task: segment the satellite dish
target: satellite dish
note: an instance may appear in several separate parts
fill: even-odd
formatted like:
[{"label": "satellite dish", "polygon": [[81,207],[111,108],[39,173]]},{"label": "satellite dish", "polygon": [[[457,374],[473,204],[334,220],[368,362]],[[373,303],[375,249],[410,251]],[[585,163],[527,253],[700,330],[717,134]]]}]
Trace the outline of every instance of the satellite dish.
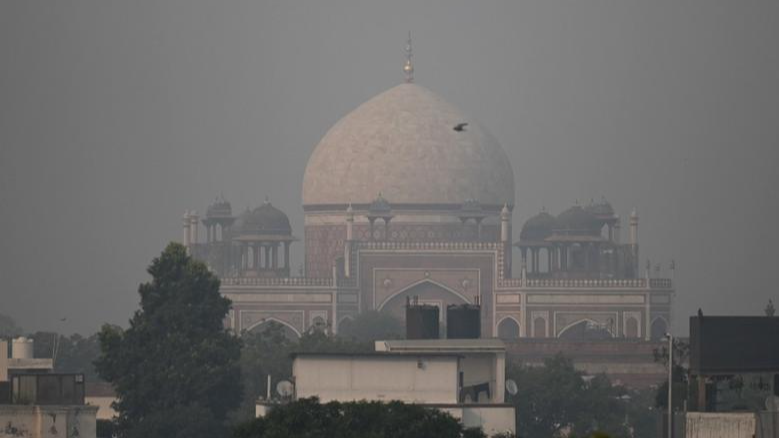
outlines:
[{"label": "satellite dish", "polygon": [[779,396],[771,395],[770,395],[766,398],[765,402],[765,406],[767,411],[779,411]]},{"label": "satellite dish", "polygon": [[514,381],[510,379],[505,382],[506,391],[511,395],[516,395],[518,391],[518,387],[515,381]]},{"label": "satellite dish", "polygon": [[291,382],[284,380],[277,382],[276,389],[277,392],[281,397],[286,398],[292,396],[294,392],[294,386]]}]

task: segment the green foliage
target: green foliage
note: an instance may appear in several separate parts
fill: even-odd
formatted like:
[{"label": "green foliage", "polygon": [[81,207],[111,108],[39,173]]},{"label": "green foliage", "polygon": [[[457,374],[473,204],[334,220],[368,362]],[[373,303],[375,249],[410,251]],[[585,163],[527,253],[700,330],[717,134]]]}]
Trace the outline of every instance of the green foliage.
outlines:
[{"label": "green foliage", "polygon": [[[314,331],[304,334],[299,340],[291,340],[285,336],[285,329],[280,323],[270,322],[263,325],[263,330],[243,333],[243,345],[240,361],[243,379],[244,396],[240,409],[231,416],[234,423],[244,421],[254,417],[255,403],[257,399],[266,397],[267,391],[267,375],[271,376],[273,387],[278,381],[290,378],[292,370],[292,361],[290,355],[294,352],[367,352],[372,351],[373,345],[368,342],[359,342],[343,338],[330,336],[318,331]],[[271,394],[275,396],[275,388],[271,387]]]},{"label": "green foliage", "polygon": [[[525,437],[554,437],[566,435],[585,436],[604,432],[616,437],[627,436],[646,437],[653,436],[654,429],[640,430],[636,425],[646,426],[646,419],[651,419],[651,395],[629,392],[624,388],[613,385],[605,375],[599,375],[585,379],[583,374],[575,369],[570,359],[559,355],[545,360],[544,367],[531,367],[515,364],[508,366],[507,377],[516,381],[520,389],[517,395],[509,396],[507,401],[516,407],[518,435]],[[639,409],[637,402],[648,405]]]},{"label": "green foliage", "polygon": [[274,407],[266,417],[253,420],[236,428],[234,438],[416,438],[420,437],[431,438],[484,438],[484,434],[477,430],[464,430],[460,422],[447,414],[437,410],[399,402],[382,403],[378,402],[351,402],[345,403],[333,402],[322,404],[314,397]]},{"label": "green foliage", "polygon": [[22,330],[11,317],[0,313],[0,339],[7,339],[16,337],[22,334]]},{"label": "green foliage", "polygon": [[403,337],[404,333],[404,328],[402,323],[396,318],[391,315],[377,311],[369,311],[356,316],[353,321],[347,324],[342,323],[342,326],[339,332],[339,336],[362,342],[372,342],[377,340],[392,339],[399,339]]},{"label": "green foliage", "polygon": [[265,396],[267,392],[267,375],[271,376],[273,382],[288,378],[291,374],[291,361],[289,357],[293,343],[285,335],[283,326],[275,321],[264,325],[264,331],[244,333],[240,359],[243,393],[243,399],[239,410],[231,414],[232,422],[244,421],[254,417],[255,404],[256,400]]},{"label": "green foliage", "polygon": [[[673,398],[672,402],[674,410],[681,409],[690,397],[689,372],[685,365],[688,361],[690,353],[689,343],[683,341],[679,339],[674,338],[673,343]],[[658,388],[655,399],[655,406],[663,410],[667,409],[668,401],[668,383],[667,379]],[[669,351],[668,346],[665,345],[653,351],[655,362],[662,363],[667,369],[669,360]]]},{"label": "green foliage", "polygon": [[138,287],[141,298],[140,308],[134,315],[127,330],[106,324],[98,335],[102,353],[95,364],[99,376],[114,385],[118,398],[115,407],[120,415],[116,423],[118,436],[125,438],[163,437],[168,438],[185,437],[190,438],[223,436],[226,413],[238,405],[241,395],[239,360],[241,341],[224,329],[223,320],[231,304],[218,293],[219,283],[205,265],[190,258],[182,245],[170,244],[159,258],[154,259],[148,270],[153,280]]},{"label": "green foliage", "polygon": [[88,337],[84,337],[78,334],[74,334],[69,337],[50,332],[37,332],[30,336],[34,341],[34,353],[36,357],[53,357],[56,350],[56,359],[54,363],[54,371],[64,373],[83,373],[88,381],[95,381],[99,379],[93,363],[100,355],[100,346],[98,334],[94,334]]}]

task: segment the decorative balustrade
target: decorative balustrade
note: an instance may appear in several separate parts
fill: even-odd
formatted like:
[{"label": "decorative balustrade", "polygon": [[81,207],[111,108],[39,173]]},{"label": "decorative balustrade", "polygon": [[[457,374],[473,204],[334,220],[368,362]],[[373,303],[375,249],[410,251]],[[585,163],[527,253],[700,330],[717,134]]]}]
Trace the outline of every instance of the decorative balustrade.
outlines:
[{"label": "decorative balustrade", "polygon": [[[527,279],[523,282],[522,278],[512,278],[510,279],[503,279],[500,283],[500,287],[517,287],[540,288],[647,288],[647,278],[631,279]],[[672,280],[668,279],[649,279],[649,289],[672,289]]]},{"label": "decorative balustrade", "polygon": [[347,278],[343,277],[338,279],[338,283],[337,283],[339,287],[352,288],[357,287],[357,282],[356,278]]},{"label": "decorative balustrade", "polygon": [[673,287],[673,283],[671,279],[662,279],[659,278],[655,279],[651,279],[649,280],[650,288],[665,289],[670,289]]},{"label": "decorative balustrade", "polygon": [[500,286],[505,287],[521,287],[523,286],[521,278],[511,278],[509,279],[504,279],[504,280],[500,282]]},{"label": "decorative balustrade", "polygon": [[333,278],[317,278],[295,277],[225,277],[221,279],[222,285],[239,286],[271,286],[326,287],[333,287]]},{"label": "decorative balustrade", "polygon": [[396,241],[369,241],[367,242],[355,242],[355,247],[360,249],[375,250],[496,250],[502,248],[503,243],[495,242],[418,242]]}]

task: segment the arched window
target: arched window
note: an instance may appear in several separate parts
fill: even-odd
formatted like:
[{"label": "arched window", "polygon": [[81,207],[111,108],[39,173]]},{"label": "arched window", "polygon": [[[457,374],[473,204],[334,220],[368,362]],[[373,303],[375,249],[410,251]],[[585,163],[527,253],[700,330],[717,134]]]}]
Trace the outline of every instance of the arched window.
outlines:
[{"label": "arched window", "polygon": [[627,317],[625,325],[625,338],[638,338],[639,336],[638,323],[636,318],[631,317]]},{"label": "arched window", "polygon": [[345,334],[350,332],[350,330],[353,324],[353,322],[352,318],[348,317],[344,317],[340,322],[338,325],[338,331],[339,335]]},{"label": "arched window", "polygon": [[543,318],[537,317],[533,323],[534,329],[533,333],[535,337],[540,338],[547,337],[546,320]]},{"label": "arched window", "polygon": [[502,339],[515,339],[519,338],[520,328],[518,324],[513,318],[506,317],[499,323],[498,328],[498,337]]},{"label": "arched window", "polygon": [[280,331],[288,340],[296,340],[300,337],[299,333],[286,323],[278,321],[274,319],[269,319],[248,329],[245,333],[256,334],[266,332],[271,333],[275,331]]},{"label": "arched window", "polygon": [[656,318],[651,325],[651,340],[659,340],[664,337],[666,332],[668,331],[666,321],[661,318]]},{"label": "arched window", "polygon": [[571,325],[566,328],[557,336],[562,339],[577,340],[601,340],[613,338],[611,332],[603,325],[590,320],[582,320],[579,322]]},{"label": "arched window", "polygon": [[323,317],[317,316],[312,321],[312,323],[310,329],[314,331],[322,332],[326,331],[327,327],[327,323]]}]

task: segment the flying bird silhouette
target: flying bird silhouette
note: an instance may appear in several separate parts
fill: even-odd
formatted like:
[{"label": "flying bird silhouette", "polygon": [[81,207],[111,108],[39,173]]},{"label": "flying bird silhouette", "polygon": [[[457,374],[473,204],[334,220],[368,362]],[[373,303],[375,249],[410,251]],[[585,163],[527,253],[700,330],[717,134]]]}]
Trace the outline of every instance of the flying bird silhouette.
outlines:
[{"label": "flying bird silhouette", "polygon": [[467,123],[460,123],[453,127],[454,130],[458,132],[462,132],[465,131],[465,127],[469,124]]}]

